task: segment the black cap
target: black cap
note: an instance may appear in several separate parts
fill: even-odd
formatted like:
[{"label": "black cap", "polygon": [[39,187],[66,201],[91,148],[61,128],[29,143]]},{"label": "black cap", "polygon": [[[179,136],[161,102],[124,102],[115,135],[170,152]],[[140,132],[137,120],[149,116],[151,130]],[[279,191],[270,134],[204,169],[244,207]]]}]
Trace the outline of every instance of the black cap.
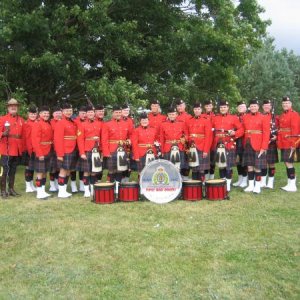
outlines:
[{"label": "black cap", "polygon": [[104,110],[105,108],[103,104],[96,104],[95,106],[95,110]]},{"label": "black cap", "polygon": [[62,111],[60,110],[62,109],[58,106],[55,106],[53,107],[52,108],[52,112]]},{"label": "black cap", "polygon": [[86,112],[89,111],[94,111],[94,107],[92,105],[88,105],[84,108],[86,108]]},{"label": "black cap", "polygon": [[28,112],[31,113],[37,113],[38,111],[37,107],[35,106],[32,106],[28,107]]},{"label": "black cap", "polygon": [[202,108],[202,106],[200,102],[196,102],[195,104],[194,102],[193,108]]},{"label": "black cap", "polygon": [[185,103],[185,101],[181,99],[177,99],[176,104],[176,105],[180,105]]},{"label": "black cap", "polygon": [[282,102],[288,101],[292,101],[291,100],[288,96],[284,96],[282,99]]},{"label": "black cap", "polygon": [[214,104],[212,103],[214,102],[210,99],[204,101],[204,105]]},{"label": "black cap", "polygon": [[242,100],[237,102],[237,106],[242,105],[246,105],[246,102]]},{"label": "black cap", "polygon": [[170,113],[177,112],[175,107],[171,106],[167,109],[167,113]]},{"label": "black cap", "polygon": [[125,104],[122,105],[122,109],[128,109],[129,107],[129,105],[125,103]]},{"label": "black cap", "polygon": [[269,100],[265,100],[264,99],[263,104],[272,104],[272,101],[268,99]]},{"label": "black cap", "polygon": [[119,105],[117,104],[113,106],[112,109],[113,111],[117,111],[122,110],[122,107]]},{"label": "black cap", "polygon": [[221,100],[219,103],[219,106],[229,106],[229,102],[225,100]]},{"label": "black cap", "polygon": [[147,119],[148,117],[147,113],[145,112],[141,113],[139,116],[140,120],[143,119]]},{"label": "black cap", "polygon": [[63,103],[61,107],[63,109],[72,109],[73,108],[71,104],[66,102],[67,103]]},{"label": "black cap", "polygon": [[51,109],[47,106],[43,106],[39,107],[39,112],[47,111],[48,113],[50,110]]},{"label": "black cap", "polygon": [[257,99],[252,99],[251,101],[250,99],[249,105],[251,105],[255,104],[259,105],[259,103]]},{"label": "black cap", "polygon": [[85,112],[86,112],[86,106],[83,106],[79,107],[78,111]]},{"label": "black cap", "polygon": [[154,104],[158,104],[159,105],[160,104],[159,100],[155,99],[153,99],[150,101],[150,105]]}]

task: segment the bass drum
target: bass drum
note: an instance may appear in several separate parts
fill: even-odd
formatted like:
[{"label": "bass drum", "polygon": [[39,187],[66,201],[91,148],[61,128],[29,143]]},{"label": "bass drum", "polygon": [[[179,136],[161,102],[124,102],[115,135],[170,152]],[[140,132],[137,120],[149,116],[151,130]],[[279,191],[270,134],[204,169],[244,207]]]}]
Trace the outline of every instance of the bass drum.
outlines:
[{"label": "bass drum", "polygon": [[162,159],[158,159],[149,163],[142,171],[140,177],[140,192],[150,201],[158,204],[162,204],[170,202],[177,198],[181,191],[182,185],[182,181],[181,176],[177,168],[170,161]]}]

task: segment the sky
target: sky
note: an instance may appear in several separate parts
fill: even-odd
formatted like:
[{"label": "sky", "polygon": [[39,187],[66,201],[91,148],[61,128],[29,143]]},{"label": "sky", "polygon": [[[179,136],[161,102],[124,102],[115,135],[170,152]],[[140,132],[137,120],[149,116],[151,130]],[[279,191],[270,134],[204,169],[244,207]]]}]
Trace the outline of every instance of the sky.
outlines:
[{"label": "sky", "polygon": [[268,33],[275,38],[275,44],[277,49],[287,48],[289,50],[293,50],[295,54],[300,55],[300,0],[257,0],[260,5],[265,8],[266,12],[262,16],[263,19],[271,19],[272,25],[267,28]]}]

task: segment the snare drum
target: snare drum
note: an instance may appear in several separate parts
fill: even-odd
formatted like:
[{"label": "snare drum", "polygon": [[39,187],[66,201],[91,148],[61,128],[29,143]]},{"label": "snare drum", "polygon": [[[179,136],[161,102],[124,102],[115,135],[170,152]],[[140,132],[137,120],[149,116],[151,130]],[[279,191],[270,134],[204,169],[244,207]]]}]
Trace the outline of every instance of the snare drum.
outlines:
[{"label": "snare drum", "polygon": [[228,196],[226,184],[226,180],[222,179],[213,179],[211,180],[207,180],[205,184],[206,198],[209,200],[223,200],[228,199]]},{"label": "snare drum", "polygon": [[138,201],[139,199],[139,184],[136,182],[129,182],[125,183],[120,183],[119,188],[119,192],[118,197],[119,195],[119,201],[127,202]]},{"label": "snare drum", "polygon": [[97,203],[98,204],[110,204],[115,202],[114,189],[114,183],[108,183],[100,183],[94,184],[94,189],[93,202]]},{"label": "snare drum", "polygon": [[183,181],[182,188],[182,194],[183,200],[192,201],[198,201],[202,200],[202,182],[197,180],[193,180],[189,181]]}]

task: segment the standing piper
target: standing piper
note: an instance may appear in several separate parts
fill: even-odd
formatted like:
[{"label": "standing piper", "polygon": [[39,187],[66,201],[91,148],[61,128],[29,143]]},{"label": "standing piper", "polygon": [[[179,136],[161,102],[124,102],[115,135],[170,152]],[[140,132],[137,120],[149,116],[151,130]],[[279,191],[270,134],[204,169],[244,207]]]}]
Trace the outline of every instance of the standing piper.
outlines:
[{"label": "standing piper", "polygon": [[133,156],[136,162],[137,162],[138,172],[140,174],[145,165],[155,158],[156,152],[155,144],[158,140],[158,131],[156,128],[149,126],[149,121],[148,117],[146,113],[142,113],[140,116],[140,126],[135,129],[132,135],[132,140]]},{"label": "standing piper", "polygon": [[187,133],[186,125],[185,122],[177,120],[177,113],[176,108],[170,107],[167,114],[168,118],[166,121],[161,124],[160,129],[160,135],[159,133],[160,138],[161,148],[164,158],[170,161],[177,166],[180,171],[183,180],[186,180],[186,174],[184,173],[187,168],[188,170],[188,163],[185,157],[186,156],[185,149]]},{"label": "standing piper", "polygon": [[195,147],[197,152],[198,166],[192,168],[192,180],[200,180],[203,182],[205,178],[205,170],[209,170],[210,166],[210,149],[212,141],[212,128],[210,120],[202,116],[202,108],[200,103],[195,103],[193,107],[194,114],[193,118],[187,121],[187,129],[188,139],[190,147]]},{"label": "standing piper", "polygon": [[166,116],[161,114],[160,104],[158,100],[155,99],[150,102],[150,106],[151,112],[148,113],[149,125],[150,126],[156,128],[158,131],[158,135],[159,133],[159,127],[162,122],[166,120]]},{"label": "standing piper", "polygon": [[39,119],[34,125],[32,129],[32,137],[31,135],[32,144],[35,155],[34,169],[36,173],[37,178],[36,179],[37,195],[37,199],[45,199],[51,195],[45,192],[46,176],[50,169],[51,150],[53,145],[53,132],[52,127],[49,121],[50,117],[50,110],[47,106],[42,106],[39,110]]},{"label": "standing piper", "polygon": [[100,139],[101,137],[102,123],[95,120],[95,114],[93,106],[86,106],[86,112],[87,120],[84,122],[78,125],[78,135],[77,140],[79,151],[80,158],[79,161],[79,168],[82,173],[83,171],[84,193],[84,197],[90,197],[93,193],[93,186],[96,181],[96,173],[92,169],[93,164],[92,159],[92,152],[94,148],[99,151]]},{"label": "standing piper", "polygon": [[[243,137],[241,137],[236,140],[236,147],[237,165],[238,181],[234,183],[233,184],[234,187],[239,187],[243,188],[247,187],[248,178],[247,175],[247,166],[243,166],[242,162],[243,158],[244,147],[243,146]],[[247,112],[247,106],[245,102],[241,101],[237,103],[237,111],[238,111],[237,115],[239,119],[239,120],[243,125],[243,119]]]},{"label": "standing piper", "polygon": [[[262,109],[263,107],[263,114],[267,119],[270,125],[270,129],[271,131],[268,149],[267,152],[267,163],[268,169],[262,169],[261,186],[262,187],[266,187],[272,189],[273,189],[274,185],[275,165],[278,161],[278,155],[277,146],[276,142],[277,138],[278,119],[275,115],[275,114],[271,100],[265,100],[264,99]],[[268,176],[268,183],[266,182],[267,180],[267,174]]]},{"label": "standing piper", "polygon": [[123,172],[128,169],[128,158],[125,149],[131,143],[130,138],[132,134],[132,126],[122,120],[122,109],[118,104],[113,107],[112,119],[109,121],[104,123],[102,129],[102,148],[103,156],[107,158],[108,178],[109,182],[116,182],[116,193],[118,189],[118,185],[121,181]]},{"label": "standing piper", "polygon": [[[244,130],[242,125],[237,116],[229,114],[229,103],[226,101],[220,101],[219,106],[220,113],[213,118],[212,123],[213,131],[214,129],[213,146],[214,151],[216,154],[215,159],[221,162],[224,167],[219,167],[220,178],[226,178],[228,192],[231,190],[232,170],[236,163],[236,146],[235,139],[239,138],[244,135]],[[223,159],[221,152],[223,152],[224,156]]]},{"label": "standing piper", "polygon": [[[248,192],[261,193],[261,169],[265,169],[267,165],[266,154],[268,147],[270,135],[270,125],[268,121],[259,111],[259,102],[255,99],[250,101],[250,113],[244,116],[243,122],[244,121],[243,125],[245,130],[244,140],[244,144],[243,165],[248,166],[248,178],[249,182],[248,187],[243,191]],[[255,182],[253,181],[255,176]]]},{"label": "standing piper", "polygon": [[281,160],[285,163],[287,174],[288,180],[288,184],[280,189],[282,189],[289,192],[293,192],[297,191],[296,182],[294,163],[294,152],[296,147],[295,142],[300,138],[296,136],[299,135],[299,117],[297,112],[292,109],[292,102],[289,97],[286,96],[282,98],[282,107],[284,112],[279,116],[278,144],[278,147],[281,151]]},{"label": "standing piper", "polygon": [[24,133],[23,137],[24,143],[24,150],[26,150],[27,154],[25,154],[29,156],[28,164],[26,164],[25,171],[25,178],[26,188],[25,192],[28,193],[37,191],[33,183],[35,155],[33,149],[31,135],[32,137],[32,128],[35,123],[36,123],[37,119],[37,114],[38,112],[36,107],[35,106],[31,106],[28,110],[28,117],[24,125]]},{"label": "standing piper", "polygon": [[[215,115],[213,111],[214,107],[213,106],[213,101],[209,99],[204,101],[204,111],[203,116],[212,122],[212,118],[213,119]],[[214,179],[215,166],[214,162],[214,158],[215,154],[212,148],[210,150],[210,170],[206,170],[205,175],[205,179]],[[214,145],[210,146],[213,147],[213,146]]]},{"label": "standing piper", "polygon": [[[57,192],[58,190],[58,180],[59,170],[57,164],[57,158],[55,150],[53,145],[52,150],[51,148],[50,162],[50,166],[49,181],[50,185],[49,192]],[[52,117],[53,117],[50,122],[53,132],[55,131],[55,127],[58,122],[62,119],[62,112],[60,107],[56,106],[55,105],[52,109]]]},{"label": "standing piper", "polygon": [[[18,101],[12,98],[7,103],[7,107],[8,113],[0,118],[0,150],[1,158],[0,162],[3,169],[3,173],[1,179],[1,196],[5,199],[9,196],[19,196],[21,195],[14,190],[15,176],[16,172],[18,163],[23,152],[23,147],[22,134],[24,134],[24,119],[18,115],[18,108],[19,104]],[[7,178],[8,180],[8,193],[6,188]]]},{"label": "standing piper", "polygon": [[60,169],[58,181],[58,185],[59,190],[58,195],[59,198],[67,198],[73,195],[67,192],[67,185],[70,172],[75,170],[76,166],[78,153],[77,150],[77,125],[71,118],[73,114],[73,110],[71,104],[65,102],[62,106],[62,119],[55,128],[54,135],[54,144],[57,156],[58,164],[59,169]]}]

